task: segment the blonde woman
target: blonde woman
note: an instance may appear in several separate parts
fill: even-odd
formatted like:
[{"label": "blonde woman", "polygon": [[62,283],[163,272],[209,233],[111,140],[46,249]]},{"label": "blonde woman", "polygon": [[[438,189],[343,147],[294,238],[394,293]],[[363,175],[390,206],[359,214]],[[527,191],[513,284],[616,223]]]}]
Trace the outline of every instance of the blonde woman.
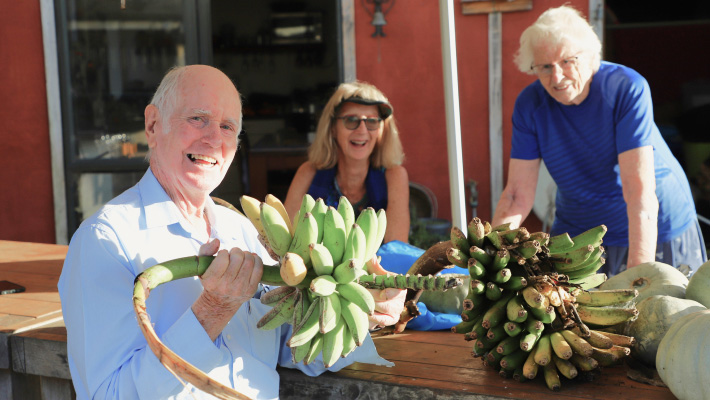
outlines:
[{"label": "blonde woman", "polygon": [[337,206],[341,196],[345,196],[354,206],[356,213],[367,207],[386,210],[388,223],[384,241],[398,240],[407,243],[410,223],[409,208],[409,185],[407,171],[402,165],[404,156],[393,114],[393,108],[382,92],[372,85],[362,82],[351,82],[339,85],[324,108],[318,124],[316,137],[309,150],[309,160],[299,167],[289,189],[285,203],[286,208],[290,215],[295,215],[304,194],[308,193],[315,198],[323,198],[327,205]]}]

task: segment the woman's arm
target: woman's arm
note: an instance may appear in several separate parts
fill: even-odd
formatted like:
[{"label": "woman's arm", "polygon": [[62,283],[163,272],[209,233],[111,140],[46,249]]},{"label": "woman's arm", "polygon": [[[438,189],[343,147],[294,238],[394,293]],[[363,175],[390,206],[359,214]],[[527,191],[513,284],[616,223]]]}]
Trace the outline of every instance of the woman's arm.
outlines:
[{"label": "woman's arm", "polygon": [[303,197],[307,192],[316,173],[316,168],[311,162],[307,161],[299,167],[290,185],[284,204],[289,216],[293,219],[296,213],[299,209],[301,205]]},{"label": "woman's arm", "polygon": [[510,158],[509,171],[507,184],[496,207],[491,223],[494,226],[505,223],[511,222],[514,227],[519,227],[531,211],[534,203],[540,163],[540,159],[529,160],[525,160]]},{"label": "woman's arm", "polygon": [[402,166],[395,166],[385,170],[385,176],[387,184],[388,198],[388,203],[386,211],[387,219],[387,227],[384,240],[385,243],[394,240],[398,240],[407,243],[409,234],[410,225],[409,202],[409,182],[407,170]]},{"label": "woman's arm", "polygon": [[619,164],[623,195],[627,205],[629,243],[627,268],[646,262],[654,261],[657,241],[657,232],[658,200],[655,193],[656,186],[654,166],[653,149],[650,145],[622,152],[619,156]]}]

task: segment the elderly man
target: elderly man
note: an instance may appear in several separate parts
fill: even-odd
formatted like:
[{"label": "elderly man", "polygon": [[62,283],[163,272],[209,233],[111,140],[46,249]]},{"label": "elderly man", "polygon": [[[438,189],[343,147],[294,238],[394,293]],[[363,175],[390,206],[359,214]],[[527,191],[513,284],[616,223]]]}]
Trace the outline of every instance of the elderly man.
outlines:
[{"label": "elderly man", "polygon": [[607,225],[608,231],[604,238],[607,254],[607,263],[602,271],[612,275],[641,263],[656,260],[676,266],[684,264],[697,269],[707,258],[688,181],[680,165],[671,153],[654,122],[650,90],[646,80],[634,70],[621,65],[600,61],[601,43],[587,21],[574,8],[563,6],[545,11],[521,36],[516,62],[520,71],[536,75],[537,80],[523,90],[516,101],[513,117],[513,136],[508,181],[493,217],[493,224],[508,222],[519,224],[529,213],[533,205],[540,161],[544,162],[557,185],[556,212],[551,234],[569,232],[572,236],[600,224]]},{"label": "elderly man", "polygon": [[[213,378],[253,398],[277,399],[279,377],[275,370],[277,364],[300,369],[312,376],[325,371],[322,363],[292,365],[290,350],[284,345],[291,331],[288,325],[269,331],[258,331],[255,324],[268,309],[253,297],[261,291],[262,260],[274,263],[257,239],[257,233],[247,219],[223,207],[217,207],[209,196],[224,177],[237,149],[242,116],[240,94],[226,75],[212,67],[195,65],[171,70],[162,81],[145,113],[145,129],[150,150],[150,167],[139,183],[114,199],[82,223],[72,239],[58,286],[68,335],[69,365],[78,399],[126,399],[199,398],[204,395],[190,385],[185,386],[163,367],[148,347],[138,326],[130,300],[134,278],[148,267],[167,260],[196,254],[217,256],[201,278],[183,279],[158,287],[151,293],[148,303],[156,333],[169,348]],[[330,370],[337,370],[354,361],[385,363],[376,353],[370,340],[347,358],[339,360]],[[402,302],[403,296],[383,303]]]}]

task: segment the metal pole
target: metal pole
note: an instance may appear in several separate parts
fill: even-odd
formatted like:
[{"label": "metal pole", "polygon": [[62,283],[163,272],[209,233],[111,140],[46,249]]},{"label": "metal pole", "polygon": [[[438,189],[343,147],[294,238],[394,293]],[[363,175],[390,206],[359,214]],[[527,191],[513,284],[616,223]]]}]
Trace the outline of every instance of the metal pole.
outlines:
[{"label": "metal pole", "polygon": [[503,190],[503,145],[502,92],[502,42],[501,35],[502,16],[500,12],[491,12],[488,17],[489,29],[488,45],[489,65],[489,143],[491,191],[491,219],[495,212],[495,208]]},{"label": "metal pole", "polygon": [[444,86],[445,110],[447,137],[447,143],[449,167],[449,179],[451,203],[452,225],[462,229],[466,227],[465,194],[463,174],[460,116],[456,49],[454,11],[453,0],[440,0],[439,3],[441,36],[442,40],[442,51]]}]

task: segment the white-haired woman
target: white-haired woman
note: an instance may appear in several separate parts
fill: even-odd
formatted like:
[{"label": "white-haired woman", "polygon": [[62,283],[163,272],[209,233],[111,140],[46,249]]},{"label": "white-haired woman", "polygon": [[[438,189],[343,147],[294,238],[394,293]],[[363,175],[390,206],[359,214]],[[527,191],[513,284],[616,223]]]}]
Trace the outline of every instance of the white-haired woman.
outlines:
[{"label": "white-haired woman", "polygon": [[601,43],[588,22],[574,8],[563,6],[545,11],[522,35],[515,61],[520,71],[535,75],[538,79],[523,90],[517,98],[513,115],[513,135],[508,181],[493,217],[493,224],[512,222],[519,225],[528,215],[533,205],[540,161],[544,162],[557,185],[556,212],[551,235],[567,232],[574,235],[604,223],[609,229],[603,240],[608,258],[602,272],[612,275],[641,263],[657,260],[678,267],[681,263],[697,269],[707,258],[687,177],[667,146],[654,122],[650,88],[642,76],[630,68],[601,60]]},{"label": "white-haired woman", "polygon": [[345,196],[354,206],[356,213],[367,207],[386,210],[388,223],[384,241],[398,240],[407,243],[410,223],[409,206],[409,184],[407,171],[402,165],[404,155],[393,115],[393,108],[382,92],[372,85],[362,82],[341,83],[325,106],[319,121],[315,140],[309,149],[309,160],[300,166],[290,186],[285,203],[289,215],[295,215],[305,193],[311,194],[315,198],[323,198],[327,205],[336,207],[341,196]]}]

